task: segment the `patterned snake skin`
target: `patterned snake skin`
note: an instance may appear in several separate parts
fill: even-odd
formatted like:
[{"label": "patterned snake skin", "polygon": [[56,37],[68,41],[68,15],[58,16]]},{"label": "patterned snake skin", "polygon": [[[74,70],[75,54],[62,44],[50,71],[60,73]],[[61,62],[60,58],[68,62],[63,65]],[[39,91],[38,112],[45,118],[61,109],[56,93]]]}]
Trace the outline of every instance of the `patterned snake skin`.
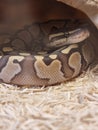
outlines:
[{"label": "patterned snake skin", "polygon": [[86,70],[89,65],[93,61],[94,57],[94,51],[91,43],[84,42],[89,38],[90,34],[90,31],[84,25],[80,26],[78,21],[76,20],[64,20],[53,20],[48,22],[40,23],[34,23],[31,25],[23,27],[23,28],[12,35],[8,34],[9,35],[9,39],[5,42],[1,44],[0,45],[0,82],[5,82],[3,83],[22,85],[45,86],[52,85],[66,81],[72,79],[77,76],[85,70]]}]

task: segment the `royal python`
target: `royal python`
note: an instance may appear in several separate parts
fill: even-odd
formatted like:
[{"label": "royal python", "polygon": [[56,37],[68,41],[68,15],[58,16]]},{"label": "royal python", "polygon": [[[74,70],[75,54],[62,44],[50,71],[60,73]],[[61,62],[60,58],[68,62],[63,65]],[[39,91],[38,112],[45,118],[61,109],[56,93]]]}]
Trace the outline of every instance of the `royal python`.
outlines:
[{"label": "royal python", "polygon": [[94,52],[92,44],[87,42],[87,40],[89,37],[91,32],[89,31],[85,25],[80,25],[79,21],[77,20],[52,20],[47,22],[41,23],[34,23],[28,26],[26,26],[16,32],[12,35],[8,34],[9,35],[9,39],[7,39],[4,43],[0,44],[0,55],[1,53],[0,60],[0,82],[5,82],[3,83],[22,85],[45,86],[57,84],[68,80],[72,79],[77,76],[86,69],[89,65],[94,59]]}]

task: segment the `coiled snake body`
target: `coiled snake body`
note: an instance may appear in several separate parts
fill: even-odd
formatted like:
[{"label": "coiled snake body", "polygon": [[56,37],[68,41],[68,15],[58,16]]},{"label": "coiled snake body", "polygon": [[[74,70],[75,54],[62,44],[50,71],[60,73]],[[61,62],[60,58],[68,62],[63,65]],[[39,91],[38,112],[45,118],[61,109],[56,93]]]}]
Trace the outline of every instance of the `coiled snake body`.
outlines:
[{"label": "coiled snake body", "polygon": [[93,61],[94,57],[94,51],[92,48],[92,44],[90,43],[85,42],[87,38],[88,38],[90,34],[89,30],[85,27],[75,27],[75,30],[69,23],[64,20],[53,20],[55,21],[51,21],[43,23],[35,23],[29,26],[25,26],[25,27],[9,37],[9,41],[6,43],[0,44],[0,50],[1,54],[0,59],[0,81],[6,83],[21,85],[32,85],[41,86],[46,85],[44,86],[60,83],[73,78],[77,76],[88,67],[89,64]]}]

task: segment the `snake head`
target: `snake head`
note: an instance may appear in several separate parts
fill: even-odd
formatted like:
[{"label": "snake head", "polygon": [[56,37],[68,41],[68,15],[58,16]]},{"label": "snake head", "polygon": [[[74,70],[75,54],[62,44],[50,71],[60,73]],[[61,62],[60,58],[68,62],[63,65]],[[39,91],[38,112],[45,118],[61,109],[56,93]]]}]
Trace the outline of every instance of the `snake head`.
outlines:
[{"label": "snake head", "polygon": [[54,47],[61,47],[67,45],[74,44],[75,43],[79,43],[83,41],[89,37],[90,35],[90,31],[86,28],[77,28],[77,29],[70,31],[63,32],[65,31],[61,32],[53,33],[49,35],[49,44],[47,44],[47,47],[51,47],[49,48]]}]

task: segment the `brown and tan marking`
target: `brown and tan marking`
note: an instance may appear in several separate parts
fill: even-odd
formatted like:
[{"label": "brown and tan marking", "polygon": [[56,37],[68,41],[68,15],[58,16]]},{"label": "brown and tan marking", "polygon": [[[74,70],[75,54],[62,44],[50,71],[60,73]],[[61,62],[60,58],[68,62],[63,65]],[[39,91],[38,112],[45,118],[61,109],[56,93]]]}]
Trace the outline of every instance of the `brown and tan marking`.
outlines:
[{"label": "brown and tan marking", "polygon": [[[59,21],[49,21],[51,22],[33,24],[24,28],[24,29],[19,31],[15,33],[14,37],[14,39],[12,35],[8,43],[4,44],[0,44],[0,51],[2,52],[2,56],[0,56],[0,81],[6,83],[21,85],[45,86],[60,83],[73,78],[79,75],[82,71],[86,69],[91,62],[93,61],[94,57],[94,51],[92,47],[91,43],[82,42],[85,40],[90,36],[90,33],[88,29],[79,27],[77,29],[68,31],[67,33],[65,26],[65,22],[66,21],[63,20]],[[56,26],[56,30],[52,31],[52,27],[53,27]]]}]

